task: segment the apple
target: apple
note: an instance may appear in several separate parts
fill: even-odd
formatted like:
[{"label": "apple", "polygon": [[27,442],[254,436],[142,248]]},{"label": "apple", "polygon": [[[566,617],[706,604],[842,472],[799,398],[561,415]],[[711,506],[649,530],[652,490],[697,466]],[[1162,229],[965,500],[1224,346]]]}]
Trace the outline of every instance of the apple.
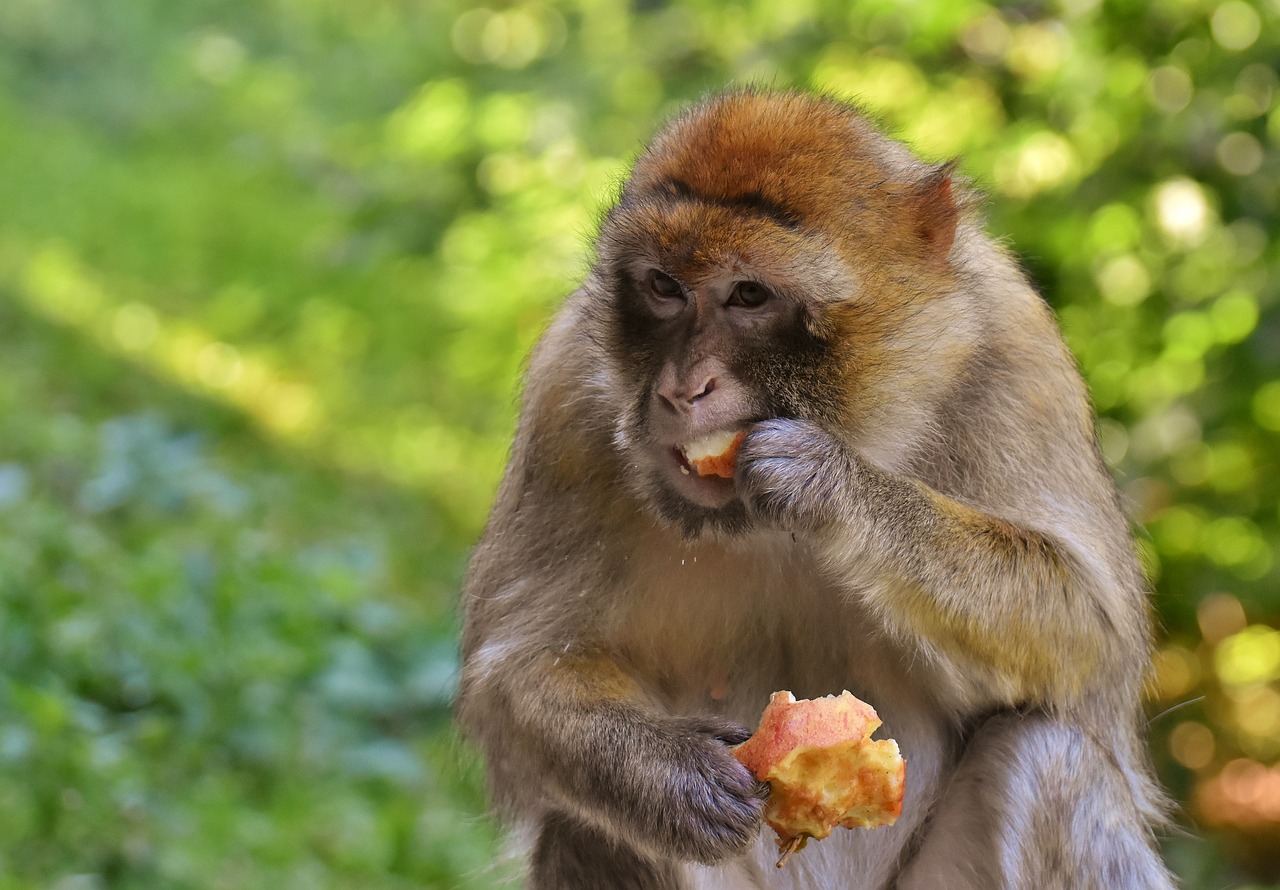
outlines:
[{"label": "apple", "polygon": [[873,708],[848,692],[809,700],[797,700],[788,690],[773,693],[753,736],[732,752],[756,777],[772,786],[764,817],[778,835],[783,855],[779,867],[810,838],[826,838],[835,826],[867,828],[893,824],[901,813],[905,784],[905,763],[894,740],[871,740],[870,735],[882,724]]},{"label": "apple", "polygon": [[682,447],[685,458],[690,467],[701,477],[713,476],[732,480],[735,469],[737,452],[745,436],[745,432],[728,430],[706,435]]}]

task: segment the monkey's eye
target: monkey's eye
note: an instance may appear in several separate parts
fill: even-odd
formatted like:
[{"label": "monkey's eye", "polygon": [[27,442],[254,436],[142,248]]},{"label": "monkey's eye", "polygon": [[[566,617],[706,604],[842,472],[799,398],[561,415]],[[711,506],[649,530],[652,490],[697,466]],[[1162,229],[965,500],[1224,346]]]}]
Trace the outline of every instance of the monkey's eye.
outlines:
[{"label": "monkey's eye", "polygon": [[683,299],[684,295],[681,285],[673,278],[665,273],[654,269],[650,274],[650,287],[655,295],[664,299]]},{"label": "monkey's eye", "polygon": [[768,289],[759,283],[744,281],[735,284],[726,305],[748,308],[758,308],[768,301],[772,295]]}]

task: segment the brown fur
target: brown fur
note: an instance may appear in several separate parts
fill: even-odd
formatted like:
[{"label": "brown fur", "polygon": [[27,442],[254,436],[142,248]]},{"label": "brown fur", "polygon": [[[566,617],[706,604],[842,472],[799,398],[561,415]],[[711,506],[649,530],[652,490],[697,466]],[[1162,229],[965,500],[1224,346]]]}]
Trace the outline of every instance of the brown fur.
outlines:
[{"label": "brown fur", "polygon": [[[743,91],[717,97],[680,116],[653,140],[601,228],[596,266],[533,353],[512,459],[466,581],[460,721],[485,752],[498,810],[534,834],[533,887],[1169,887],[1169,877],[1151,850],[1162,801],[1145,764],[1137,704],[1149,646],[1144,587],[1113,486],[1097,453],[1086,392],[1049,312],[1008,257],[987,239],[951,169],[924,165],[844,104],[802,95]],[[875,705],[909,761],[905,814],[896,827],[837,834],[806,850],[781,872],[767,867],[771,844],[760,834],[761,790],[727,752],[778,688],[809,698],[848,688]],[[671,446],[718,428],[747,428],[729,501],[677,474]],[[768,289],[763,307],[736,303],[741,280]],[[650,290],[654,269],[667,276],[661,290]]]}]

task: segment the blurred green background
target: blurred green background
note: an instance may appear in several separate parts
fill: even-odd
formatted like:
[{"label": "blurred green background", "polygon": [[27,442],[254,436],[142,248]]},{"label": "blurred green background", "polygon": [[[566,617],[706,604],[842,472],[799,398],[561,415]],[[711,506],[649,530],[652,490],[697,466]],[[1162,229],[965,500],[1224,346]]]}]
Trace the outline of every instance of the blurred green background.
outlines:
[{"label": "blurred green background", "polygon": [[438,0],[4,0],[0,5],[0,888],[484,888],[503,881],[496,832],[483,817],[480,766],[448,726],[457,668],[455,599],[467,549],[480,530],[511,433],[521,356],[587,264],[591,231],[637,150],[663,116],[709,89],[742,82],[811,87],[859,99],[929,159],[952,159],[989,194],[990,229],[1008,240],[1057,311],[1101,411],[1100,441],[1130,500],[1156,593],[1161,645],[1149,700],[1153,757],[1181,806],[1166,854],[1189,888],[1262,886],[1280,873],[1280,259],[1280,4],[1275,0],[1065,0],[994,5],[969,0],[681,2],[602,0],[477,4]]}]

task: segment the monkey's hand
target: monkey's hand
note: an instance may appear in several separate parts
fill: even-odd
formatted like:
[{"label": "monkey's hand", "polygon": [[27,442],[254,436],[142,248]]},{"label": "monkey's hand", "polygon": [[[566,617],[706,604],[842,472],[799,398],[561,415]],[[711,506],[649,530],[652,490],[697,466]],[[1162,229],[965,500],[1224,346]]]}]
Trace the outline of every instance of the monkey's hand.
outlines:
[{"label": "monkey's hand", "polygon": [[817,425],[807,421],[777,418],[760,422],[750,429],[738,452],[735,479],[739,496],[750,514],[763,523],[785,529],[814,530],[837,521],[848,512],[861,466],[860,460],[840,441]]},{"label": "monkey's hand", "polygon": [[757,781],[731,754],[728,747],[742,742],[751,735],[747,728],[717,717],[683,717],[666,720],[653,727],[649,745],[651,758],[619,758],[605,771],[614,773],[610,794],[624,811],[616,814],[619,824],[630,823],[644,845],[667,857],[713,864],[742,853],[760,832],[768,786]]}]

